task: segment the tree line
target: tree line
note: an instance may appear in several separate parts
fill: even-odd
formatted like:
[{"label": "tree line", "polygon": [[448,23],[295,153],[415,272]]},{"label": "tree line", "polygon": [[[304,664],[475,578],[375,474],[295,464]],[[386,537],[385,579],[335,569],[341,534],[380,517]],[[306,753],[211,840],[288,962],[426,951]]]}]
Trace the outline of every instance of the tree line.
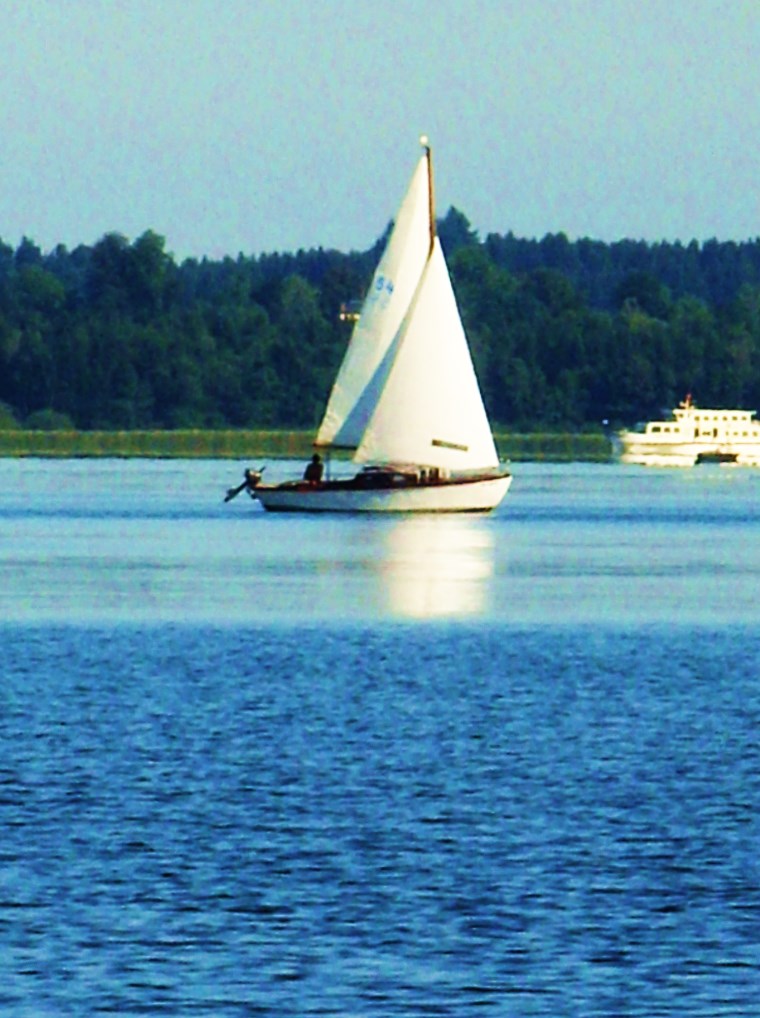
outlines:
[{"label": "tree line", "polygon": [[[384,245],[385,234],[368,251],[343,253],[324,249],[176,262],[159,235],[149,230],[134,241],[112,232],[93,244],[44,252],[27,237],[14,248],[0,240],[0,428],[150,429],[256,427],[313,427],[318,423],[352,325],[341,318],[341,306],[362,297]],[[701,406],[760,408],[760,239],[737,242],[648,243],[629,239],[611,243],[552,234],[540,240],[493,234],[481,241],[462,212],[452,207],[438,225],[489,415],[494,423],[514,430],[595,428],[643,420],[678,402],[689,391]]]}]

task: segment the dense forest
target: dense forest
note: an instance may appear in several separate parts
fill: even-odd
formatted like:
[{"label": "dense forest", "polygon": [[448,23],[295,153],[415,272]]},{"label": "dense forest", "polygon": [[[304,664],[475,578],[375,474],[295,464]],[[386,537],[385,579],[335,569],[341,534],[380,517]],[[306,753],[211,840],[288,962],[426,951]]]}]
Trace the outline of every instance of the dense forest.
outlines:
[{"label": "dense forest", "polygon": [[[0,427],[103,429],[257,427],[312,427],[318,422],[352,327],[339,316],[342,304],[362,298],[382,249],[384,237],[365,253],[316,250],[176,262],[160,236],[150,230],[132,242],[113,232],[92,245],[44,253],[27,237],[15,248],[0,241]],[[634,422],[673,405],[689,391],[702,406],[760,407],[760,241],[670,243],[571,241],[562,233],[535,240],[491,234],[482,242],[462,213],[452,207],[438,225],[489,413],[493,423],[516,430],[563,428],[581,430]]]}]

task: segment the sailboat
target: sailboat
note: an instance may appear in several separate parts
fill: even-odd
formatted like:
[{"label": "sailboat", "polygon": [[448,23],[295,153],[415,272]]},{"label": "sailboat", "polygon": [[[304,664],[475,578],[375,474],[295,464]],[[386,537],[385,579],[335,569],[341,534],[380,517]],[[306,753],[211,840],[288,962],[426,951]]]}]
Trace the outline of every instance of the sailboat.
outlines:
[{"label": "sailboat", "polygon": [[268,510],[316,512],[472,512],[493,510],[506,494],[512,479],[498,458],[439,238],[436,234],[431,149],[426,136],[421,137],[423,152],[394,222],[394,226],[371,283],[334,384],[315,440],[315,460],[336,450],[350,450],[360,472],[347,479],[302,479],[276,484],[263,484],[260,471],[248,470],[243,486]]}]

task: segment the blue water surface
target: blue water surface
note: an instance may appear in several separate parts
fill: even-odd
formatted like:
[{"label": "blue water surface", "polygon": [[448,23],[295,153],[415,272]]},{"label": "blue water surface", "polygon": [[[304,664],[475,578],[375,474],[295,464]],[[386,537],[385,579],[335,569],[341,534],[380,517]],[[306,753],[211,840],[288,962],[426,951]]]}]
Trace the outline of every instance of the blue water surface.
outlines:
[{"label": "blue water surface", "polygon": [[0,1014],[14,1016],[98,1015],[519,1015],[750,1016],[760,1014],[760,748],[758,482],[752,470],[650,471],[618,467],[524,465],[500,511],[485,518],[384,520],[268,516],[243,497],[224,506],[220,496],[236,480],[225,463],[0,461],[0,824]]}]

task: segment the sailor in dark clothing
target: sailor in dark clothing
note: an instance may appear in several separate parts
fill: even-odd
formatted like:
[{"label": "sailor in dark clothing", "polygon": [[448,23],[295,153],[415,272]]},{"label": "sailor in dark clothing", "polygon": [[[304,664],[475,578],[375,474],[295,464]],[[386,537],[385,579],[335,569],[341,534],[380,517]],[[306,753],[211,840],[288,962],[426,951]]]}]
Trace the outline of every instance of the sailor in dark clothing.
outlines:
[{"label": "sailor in dark clothing", "polygon": [[313,484],[317,484],[322,481],[323,471],[323,464],[320,456],[315,453],[312,457],[311,461],[307,465],[304,474],[304,479]]}]

